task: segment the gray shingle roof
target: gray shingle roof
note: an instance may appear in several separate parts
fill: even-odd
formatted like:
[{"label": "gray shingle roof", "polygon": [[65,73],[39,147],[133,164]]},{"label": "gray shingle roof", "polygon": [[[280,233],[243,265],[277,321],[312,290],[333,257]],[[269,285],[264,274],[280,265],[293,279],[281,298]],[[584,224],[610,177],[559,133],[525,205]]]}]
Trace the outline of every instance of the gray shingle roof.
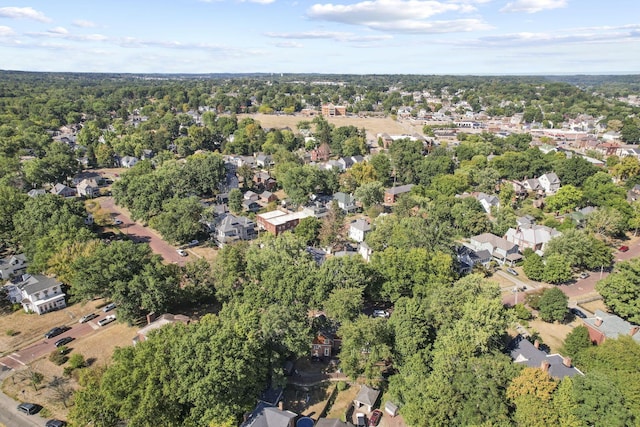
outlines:
[{"label": "gray shingle roof", "polygon": [[561,379],[568,376],[583,375],[583,373],[574,366],[568,367],[563,363],[564,357],[559,354],[548,354],[541,350],[536,348],[532,343],[519,334],[510,344],[510,355],[515,363],[522,363],[533,368],[540,368],[543,362],[549,363],[549,373],[553,378]]}]

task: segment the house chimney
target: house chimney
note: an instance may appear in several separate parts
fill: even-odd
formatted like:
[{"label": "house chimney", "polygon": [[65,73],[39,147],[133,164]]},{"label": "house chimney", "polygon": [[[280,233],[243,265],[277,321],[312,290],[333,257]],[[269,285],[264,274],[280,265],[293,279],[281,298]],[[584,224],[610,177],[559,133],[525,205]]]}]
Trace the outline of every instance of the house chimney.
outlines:
[{"label": "house chimney", "polygon": [[572,366],[572,359],[569,357],[563,357],[563,365],[569,368],[573,367]]},{"label": "house chimney", "polygon": [[283,400],[281,400],[279,401],[277,406],[280,411],[284,411],[284,404]]},{"label": "house chimney", "polygon": [[539,344],[540,346],[539,340],[536,339],[533,344],[536,349],[539,349]]},{"label": "house chimney", "polygon": [[600,317],[596,317],[595,321],[594,323],[596,327],[602,326],[601,325],[603,321]]},{"label": "house chimney", "polygon": [[550,367],[550,363],[548,361],[544,360],[541,363],[540,370],[541,368],[544,372],[548,372]]},{"label": "house chimney", "polygon": [[156,318],[156,313],[154,312],[151,312],[146,315],[147,320],[147,324],[151,324]]},{"label": "house chimney", "polygon": [[631,327],[629,331],[629,335],[632,336],[636,334],[640,328],[640,327],[635,325]]}]

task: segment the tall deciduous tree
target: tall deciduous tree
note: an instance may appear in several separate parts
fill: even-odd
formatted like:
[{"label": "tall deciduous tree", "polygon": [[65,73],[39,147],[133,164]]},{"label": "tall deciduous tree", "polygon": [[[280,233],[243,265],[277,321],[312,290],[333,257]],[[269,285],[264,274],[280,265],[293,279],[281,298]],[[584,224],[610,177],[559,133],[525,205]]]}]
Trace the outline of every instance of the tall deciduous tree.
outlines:
[{"label": "tall deciduous tree", "polygon": [[561,321],[565,318],[567,311],[567,307],[568,297],[558,288],[554,287],[552,288],[548,288],[543,292],[539,302],[539,310],[541,319],[547,322]]},{"label": "tall deciduous tree", "polygon": [[636,324],[640,323],[640,259],[633,259],[628,261],[617,263],[613,273],[596,283],[596,289],[602,296],[607,307],[622,318]]}]

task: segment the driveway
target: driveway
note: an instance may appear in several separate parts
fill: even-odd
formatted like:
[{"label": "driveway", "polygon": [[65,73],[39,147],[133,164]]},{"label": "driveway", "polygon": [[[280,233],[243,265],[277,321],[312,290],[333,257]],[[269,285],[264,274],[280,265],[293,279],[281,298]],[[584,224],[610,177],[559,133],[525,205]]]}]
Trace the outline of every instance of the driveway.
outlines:
[{"label": "driveway", "polygon": [[152,251],[160,256],[168,263],[173,263],[184,266],[189,259],[195,255],[186,250],[188,257],[181,257],[176,251],[177,248],[167,243],[154,231],[131,219],[127,210],[116,205],[112,197],[109,196],[96,199],[104,210],[112,214],[113,219],[117,218],[121,220],[122,224],[116,226],[132,239],[135,242],[143,243],[148,243]]}]

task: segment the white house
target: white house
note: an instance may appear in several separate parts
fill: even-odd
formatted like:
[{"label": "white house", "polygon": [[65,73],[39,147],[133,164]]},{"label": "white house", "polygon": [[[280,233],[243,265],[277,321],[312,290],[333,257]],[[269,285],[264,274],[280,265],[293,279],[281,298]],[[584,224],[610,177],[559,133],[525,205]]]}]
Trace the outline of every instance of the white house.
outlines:
[{"label": "white house", "polygon": [[139,161],[140,160],[136,157],[130,156],[125,156],[120,159],[120,163],[121,167],[128,168],[130,168],[136,165]]},{"label": "white house", "polygon": [[511,265],[523,257],[518,253],[518,246],[510,242],[505,239],[489,233],[484,233],[479,235],[471,237],[470,240],[469,247],[475,251],[487,250],[493,257],[497,261],[501,264],[507,263]]},{"label": "white house", "polygon": [[561,235],[562,233],[555,229],[542,225],[528,224],[523,224],[516,228],[509,228],[505,235],[505,239],[510,242],[517,245],[521,251],[527,248],[529,248],[541,255],[543,255],[547,243],[553,238]]},{"label": "white house", "polygon": [[498,197],[481,192],[476,195],[476,199],[479,201],[486,213],[491,214],[491,208],[495,206],[495,207],[499,207],[499,201]]},{"label": "white house", "polygon": [[47,312],[57,310],[66,307],[65,295],[61,289],[61,283],[52,278],[41,275],[30,275],[26,274],[21,277],[21,281],[7,285],[10,298],[13,303],[21,303],[26,312],[33,312],[39,314],[43,314]]},{"label": "white house", "polygon": [[556,193],[560,187],[560,180],[555,173],[551,172],[543,175],[538,178],[539,184],[544,190],[547,195],[552,195]]},{"label": "white house", "polygon": [[366,220],[362,219],[357,219],[359,220],[354,221],[350,224],[349,231],[349,238],[358,242],[363,242],[367,233],[371,230],[371,226]]},{"label": "white house", "polygon": [[18,254],[0,260],[0,279],[6,280],[13,276],[17,275],[22,274],[26,271],[27,265],[26,258],[24,254]]},{"label": "white house", "polygon": [[99,185],[95,179],[84,179],[79,182],[76,188],[78,197],[86,197],[91,198],[96,197],[100,195],[99,189]]}]

